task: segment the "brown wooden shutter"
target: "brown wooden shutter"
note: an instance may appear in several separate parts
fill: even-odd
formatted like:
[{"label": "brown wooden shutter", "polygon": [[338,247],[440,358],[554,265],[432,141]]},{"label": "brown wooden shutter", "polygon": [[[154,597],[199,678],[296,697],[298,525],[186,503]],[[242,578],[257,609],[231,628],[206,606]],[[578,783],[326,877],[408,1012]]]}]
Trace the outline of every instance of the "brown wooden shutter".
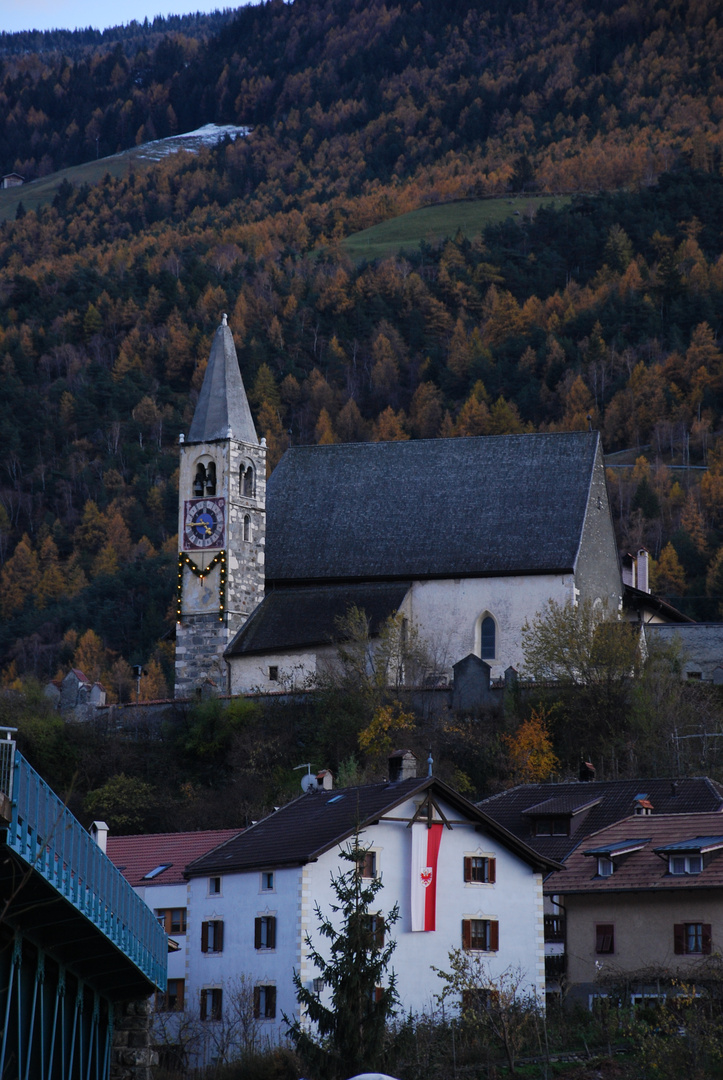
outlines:
[{"label": "brown wooden shutter", "polygon": [[201,949],[203,953],[208,953],[208,922],[202,922]]},{"label": "brown wooden shutter", "polygon": [[674,924],[674,953],[677,955],[681,955],[685,954],[685,924]]},{"label": "brown wooden shutter", "polygon": [[383,998],[383,988],[380,986],[376,986],[374,990],[374,1003],[380,1003]]},{"label": "brown wooden shutter", "polygon": [[267,947],[271,949],[276,947],[276,917],[272,916],[267,919]]},{"label": "brown wooden shutter", "polygon": [[496,883],[496,858],[492,857],[488,859],[488,882],[493,884]]},{"label": "brown wooden shutter", "polygon": [[472,882],[472,861],[471,857],[464,857],[464,882]]},{"label": "brown wooden shutter", "polygon": [[223,921],[215,921],[214,946],[214,952],[223,952],[224,925]]},{"label": "brown wooden shutter", "polygon": [[490,951],[499,951],[499,931],[498,922],[490,919],[489,926],[489,938],[490,946],[489,944]]},{"label": "brown wooden shutter", "polygon": [[385,934],[386,928],[383,916],[377,915],[374,922],[374,943],[377,948],[381,949],[384,945]]},{"label": "brown wooden shutter", "polygon": [[185,979],[176,979],[176,1009],[183,1012],[184,1006]]},{"label": "brown wooden shutter", "polygon": [[254,923],[254,946],[258,951],[262,946],[262,921],[261,917],[256,917]]},{"label": "brown wooden shutter", "polygon": [[253,1004],[254,1018],[260,1018],[260,987],[255,985],[253,995]]},{"label": "brown wooden shutter", "polygon": [[212,1004],[211,1015],[213,1020],[221,1020],[223,1011],[222,1002],[222,998],[223,992],[221,988],[211,990],[212,1000]]},{"label": "brown wooden shutter", "polygon": [[705,955],[710,955],[712,950],[712,941],[711,924],[702,924],[702,953]]},{"label": "brown wooden shutter", "polygon": [[265,1016],[268,1018],[276,1018],[276,986],[266,986],[265,990],[266,992],[266,1005]]},{"label": "brown wooden shutter", "polygon": [[471,945],[471,920],[462,920],[462,947],[465,949],[470,949]]},{"label": "brown wooden shutter", "polygon": [[202,990],[200,997],[200,1017],[201,1021],[205,1021],[207,1018],[207,1004],[208,990]]}]

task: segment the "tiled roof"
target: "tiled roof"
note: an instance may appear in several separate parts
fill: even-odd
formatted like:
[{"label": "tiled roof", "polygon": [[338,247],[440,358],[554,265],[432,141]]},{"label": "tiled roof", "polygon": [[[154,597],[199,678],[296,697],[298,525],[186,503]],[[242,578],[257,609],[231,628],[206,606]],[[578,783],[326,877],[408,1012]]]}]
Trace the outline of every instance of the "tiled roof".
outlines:
[{"label": "tiled roof", "polygon": [[271,590],[237,634],[226,652],[227,656],[245,655],[306,646],[328,644],[339,636],[337,621],[344,617],[352,606],[364,609],[370,624],[370,633],[375,636],[386,619],[398,610],[409,588],[409,582],[327,586]]},{"label": "tiled roof", "polygon": [[269,479],[267,490],[266,582],[278,583],[492,575],[574,571],[576,563],[595,465],[602,462],[598,433],[580,432],[294,447],[287,451]]},{"label": "tiled roof", "polygon": [[241,375],[231,329],[224,322],[216,331],[199,397],[187,439],[188,443],[213,441],[231,436],[238,440],[256,445],[258,441]]},{"label": "tiled roof", "polygon": [[525,809],[522,814],[533,817],[538,816],[576,814],[599,803],[603,796],[597,795],[591,796],[590,786],[586,785],[587,790],[582,791],[566,792],[543,801]]},{"label": "tiled roof", "polygon": [[[651,821],[661,814],[700,812],[719,812],[723,807],[723,787],[708,778],[694,778],[579,782],[521,785],[479,802],[478,806],[510,831],[549,858],[564,862],[585,836],[629,816],[634,809],[636,797],[645,792],[653,807],[653,814],[641,817],[642,821]],[[571,817],[571,836],[534,836],[534,815],[525,812],[541,803],[562,799],[569,812],[581,802],[596,799],[596,804]]]},{"label": "tiled roof", "polygon": [[294,800],[186,867],[188,876],[225,873],[287,865],[301,865],[316,859],[326,851],[352,836],[357,826],[367,827],[404,801],[429,789],[454,807],[462,816],[480,825],[491,835],[539,870],[549,869],[549,861],[543,859],[442,781],[427,777],[332,790],[312,791]]},{"label": "tiled roof", "polygon": [[[225,829],[188,832],[152,834],[125,836],[109,836],[107,840],[107,855],[133,887],[148,885],[170,885],[183,883],[185,866],[218,845],[239,834],[239,829]],[[166,864],[168,868],[150,879],[144,880],[144,876]]]},{"label": "tiled roof", "polygon": [[[604,893],[632,890],[661,890],[717,888],[723,887],[723,853],[717,852],[705,857],[702,871],[698,874],[669,874],[667,858],[655,853],[664,845],[669,845],[705,834],[711,836],[720,826],[721,816],[715,813],[701,814],[673,814],[630,817],[584,838],[577,849],[566,860],[565,869],[551,874],[545,882],[545,892],[564,894],[585,892]],[[602,848],[610,849],[619,841],[631,842],[637,838],[646,840],[642,847],[613,859],[615,869],[612,875],[600,878],[597,873],[597,862],[593,853]]]}]

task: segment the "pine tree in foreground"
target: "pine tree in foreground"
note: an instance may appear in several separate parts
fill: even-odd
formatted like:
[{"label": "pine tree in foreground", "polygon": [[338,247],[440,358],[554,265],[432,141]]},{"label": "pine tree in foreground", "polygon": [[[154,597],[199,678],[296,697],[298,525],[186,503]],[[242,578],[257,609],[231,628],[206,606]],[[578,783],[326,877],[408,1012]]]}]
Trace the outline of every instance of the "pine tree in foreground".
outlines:
[{"label": "pine tree in foreground", "polygon": [[395,1013],[398,1003],[395,972],[386,973],[397,942],[388,939],[388,930],[400,917],[397,903],[386,917],[371,910],[376,895],[384,887],[380,877],[364,878],[363,871],[367,850],[360,845],[358,832],[341,857],[352,864],[350,869],[332,878],[332,887],[339,903],[332,904],[332,911],[340,916],[340,926],[324,915],[317,903],[316,910],[320,935],[332,942],[327,956],[316,950],[307,934],[310,957],[323,981],[323,989],[318,992],[304,985],[298,972],[293,973],[296,993],[303,1019],[290,1020],[285,1016],[293,1043],[314,1076],[330,1080],[372,1070],[381,1063],[386,1025]]}]

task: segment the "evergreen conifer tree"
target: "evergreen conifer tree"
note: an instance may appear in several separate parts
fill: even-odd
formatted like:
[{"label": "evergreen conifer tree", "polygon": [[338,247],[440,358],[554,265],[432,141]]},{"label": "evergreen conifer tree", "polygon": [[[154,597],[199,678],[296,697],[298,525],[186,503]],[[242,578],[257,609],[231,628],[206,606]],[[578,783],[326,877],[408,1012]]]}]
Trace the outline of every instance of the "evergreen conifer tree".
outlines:
[{"label": "evergreen conifer tree", "polygon": [[320,934],[331,943],[326,955],[314,947],[307,935],[311,958],[324,984],[319,992],[304,985],[298,972],[293,973],[297,997],[303,1016],[291,1022],[285,1017],[293,1044],[315,1076],[328,1080],[372,1070],[381,1063],[386,1025],[395,1012],[398,1002],[395,973],[387,970],[397,942],[388,939],[388,930],[399,918],[398,904],[385,917],[370,910],[383,885],[380,877],[365,878],[363,872],[367,850],[361,845],[358,832],[340,856],[352,864],[350,869],[332,878],[332,887],[338,902],[332,905],[332,911],[341,917],[338,922],[324,915],[317,903],[316,910]]}]

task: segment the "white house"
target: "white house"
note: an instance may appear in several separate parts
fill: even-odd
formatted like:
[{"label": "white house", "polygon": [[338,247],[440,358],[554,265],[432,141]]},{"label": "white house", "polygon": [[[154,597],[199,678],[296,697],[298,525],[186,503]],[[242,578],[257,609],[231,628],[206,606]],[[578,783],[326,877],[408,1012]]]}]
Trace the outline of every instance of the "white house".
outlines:
[{"label": "white house", "polygon": [[617,611],[624,592],[606,489],[601,443],[597,431],[291,447],[266,482],[264,440],[258,440],[245,393],[232,336],[225,319],[215,337],[192,425],[180,448],[178,612],[176,631],[176,695],[188,696],[209,677],[233,694],[259,689],[268,691],[314,676],[330,662],[339,618],[353,606],[365,611],[374,635],[389,615],[398,615],[427,642],[440,670],[450,676],[454,664],[471,654],[489,663],[493,679],[522,664],[521,627],[552,599],[560,603],[585,598]]},{"label": "white house", "polygon": [[199,990],[201,1016],[211,1023],[224,1015],[225,1001],[241,974],[254,985],[254,1012],[270,1042],[277,1040],[285,1030],[282,1016],[299,1015],[292,975],[297,970],[304,984],[312,986],[319,975],[310,958],[306,934],[322,953],[327,946],[318,933],[317,907],[334,922],[332,878],[350,867],[340,856],[359,827],[361,843],[368,850],[364,873],[381,877],[384,886],[377,895],[380,916],[399,904],[400,920],[388,931],[397,942],[392,961],[403,1010],[429,1010],[443,986],[432,967],[449,968],[449,950],[465,947],[486,959],[491,981],[511,966],[523,970],[526,988],[545,1001],[542,876],[557,864],[537,854],[442,781],[407,775],[415,762],[410,753],[396,756],[397,779],[361,787],[311,790],[188,866],[188,984]]},{"label": "white house", "polygon": [[182,1009],[187,999],[188,939],[187,932],[188,884],[183,874],[186,864],[239,833],[233,829],[124,836],[109,836],[107,826],[102,822],[94,822],[90,833],[136,892],[153,911],[174,945],[168,956],[168,977],[166,995],[158,995],[155,1006],[158,1011]]}]

